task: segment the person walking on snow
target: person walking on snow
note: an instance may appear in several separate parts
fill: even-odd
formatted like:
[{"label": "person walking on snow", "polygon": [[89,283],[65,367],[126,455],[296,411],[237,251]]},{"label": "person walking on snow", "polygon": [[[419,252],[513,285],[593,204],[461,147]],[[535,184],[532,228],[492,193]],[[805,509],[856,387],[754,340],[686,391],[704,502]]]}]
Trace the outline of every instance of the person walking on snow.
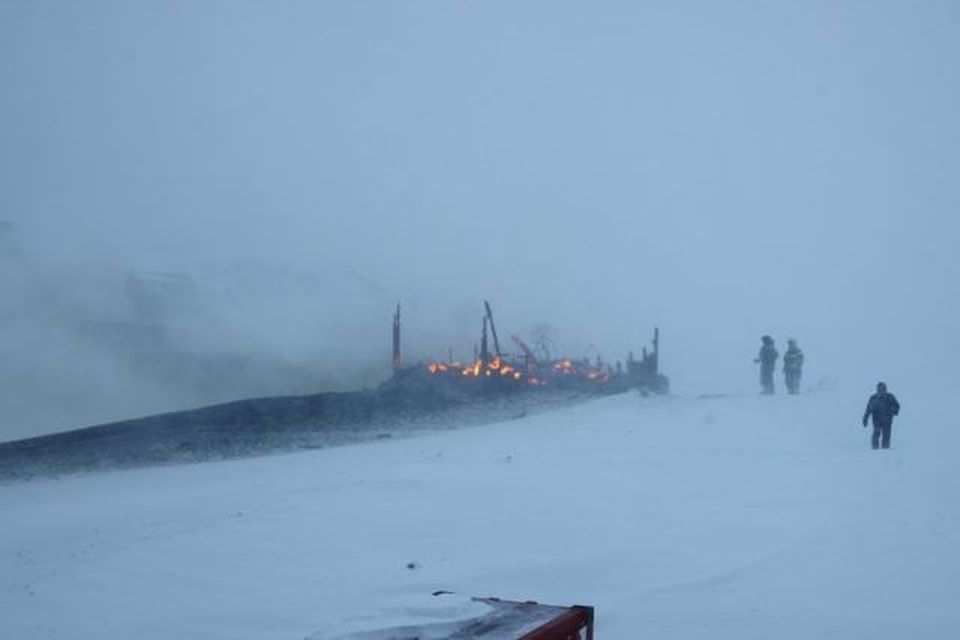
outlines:
[{"label": "person walking on snow", "polygon": [[882,437],[882,448],[886,449],[890,448],[890,442],[893,417],[899,414],[900,405],[895,396],[887,391],[887,385],[880,381],[877,385],[877,392],[870,397],[862,420],[863,427],[867,426],[868,420],[872,415],[873,431],[871,442],[873,449],[878,449],[881,445],[881,435]]},{"label": "person walking on snow", "polygon": [[773,338],[767,334],[762,337],[762,345],[758,355],[754,362],[760,364],[760,380],[763,394],[774,394],[774,373],[776,361],[779,356],[779,354],[775,347]]},{"label": "person walking on snow", "polygon": [[804,357],[803,353],[797,345],[796,339],[788,339],[788,348],[784,354],[783,359],[783,370],[785,378],[785,386],[790,394],[799,394],[801,376]]}]

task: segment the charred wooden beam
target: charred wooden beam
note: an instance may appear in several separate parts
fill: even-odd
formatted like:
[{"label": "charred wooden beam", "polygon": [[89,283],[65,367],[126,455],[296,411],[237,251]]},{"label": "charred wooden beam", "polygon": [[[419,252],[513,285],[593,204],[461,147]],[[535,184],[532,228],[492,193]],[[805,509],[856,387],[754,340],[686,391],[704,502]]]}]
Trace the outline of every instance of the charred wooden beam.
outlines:
[{"label": "charred wooden beam", "polygon": [[393,318],[392,333],[392,365],[394,372],[400,369],[402,364],[400,346],[400,305],[398,302],[395,314]]},{"label": "charred wooden beam", "polygon": [[654,376],[659,375],[659,356],[660,352],[659,347],[660,345],[659,328],[655,326],[653,342],[653,361],[652,368]]},{"label": "charred wooden beam", "polygon": [[483,316],[480,353],[480,361],[485,366],[490,359],[489,356],[488,344],[487,323],[488,323],[487,316]]},{"label": "charred wooden beam", "polygon": [[502,355],[494,323],[491,307],[488,301],[484,301],[486,313],[486,317],[489,323],[494,343],[495,352],[498,357]]}]

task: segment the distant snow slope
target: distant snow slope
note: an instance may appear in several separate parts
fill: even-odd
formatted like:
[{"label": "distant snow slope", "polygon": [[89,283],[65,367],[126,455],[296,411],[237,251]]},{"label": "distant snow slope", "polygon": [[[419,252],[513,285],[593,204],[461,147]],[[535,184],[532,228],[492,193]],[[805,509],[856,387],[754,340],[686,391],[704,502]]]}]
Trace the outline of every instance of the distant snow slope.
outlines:
[{"label": "distant snow slope", "polygon": [[945,400],[901,397],[904,407],[890,452],[872,452],[859,421],[863,398],[837,393],[803,397],[649,398],[625,395],[500,424],[297,454],[186,466],[122,471],[0,486],[0,638],[319,638],[391,626],[421,624],[476,612],[429,597],[432,590],[598,607],[598,639],[701,638],[953,638],[960,627],[960,609],[955,603],[960,576],[960,478],[954,458],[959,439]]}]

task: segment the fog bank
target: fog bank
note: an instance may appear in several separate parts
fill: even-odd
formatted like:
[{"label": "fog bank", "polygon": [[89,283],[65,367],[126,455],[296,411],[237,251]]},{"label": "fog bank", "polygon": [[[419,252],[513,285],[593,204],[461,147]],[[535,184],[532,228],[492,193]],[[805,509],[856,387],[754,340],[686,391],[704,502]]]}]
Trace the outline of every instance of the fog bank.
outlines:
[{"label": "fog bank", "polygon": [[804,386],[829,380],[843,393],[862,395],[881,377],[901,391],[955,385],[958,264],[953,249],[960,198],[960,83],[953,68],[960,54],[960,8],[949,2],[739,2],[523,3],[173,2],[157,4],[95,2],[0,3],[0,420],[0,440],[241,397],[372,386],[389,374],[389,322],[395,303],[402,302],[406,359],[469,355],[479,331],[482,300],[490,299],[503,335],[550,323],[557,349],[576,357],[596,350],[611,362],[646,344],[655,325],[663,332],[663,365],[676,393],[754,393],[758,387],[754,359],[761,334],[798,338],[807,355]]}]

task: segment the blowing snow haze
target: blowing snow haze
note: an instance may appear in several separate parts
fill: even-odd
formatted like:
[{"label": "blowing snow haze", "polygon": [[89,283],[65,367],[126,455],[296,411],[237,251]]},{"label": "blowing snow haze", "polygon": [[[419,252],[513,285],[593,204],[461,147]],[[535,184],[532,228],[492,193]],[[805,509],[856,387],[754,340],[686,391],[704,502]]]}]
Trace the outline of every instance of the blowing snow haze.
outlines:
[{"label": "blowing snow haze", "polygon": [[4,0],[0,9],[0,438],[5,440],[111,420],[256,395],[299,393],[374,385],[389,374],[389,323],[394,303],[403,302],[406,359],[472,351],[485,298],[491,300],[505,335],[549,322],[559,349],[576,357],[593,345],[610,361],[643,344],[656,324],[664,333],[663,365],[677,394],[756,391],[755,355],[761,334],[798,338],[808,358],[804,382],[839,381],[844,391],[863,396],[879,378],[896,390],[956,383],[958,265],[954,254],[960,201],[960,7],[952,2],[631,2],[627,3],[85,2],[32,3]]}]

